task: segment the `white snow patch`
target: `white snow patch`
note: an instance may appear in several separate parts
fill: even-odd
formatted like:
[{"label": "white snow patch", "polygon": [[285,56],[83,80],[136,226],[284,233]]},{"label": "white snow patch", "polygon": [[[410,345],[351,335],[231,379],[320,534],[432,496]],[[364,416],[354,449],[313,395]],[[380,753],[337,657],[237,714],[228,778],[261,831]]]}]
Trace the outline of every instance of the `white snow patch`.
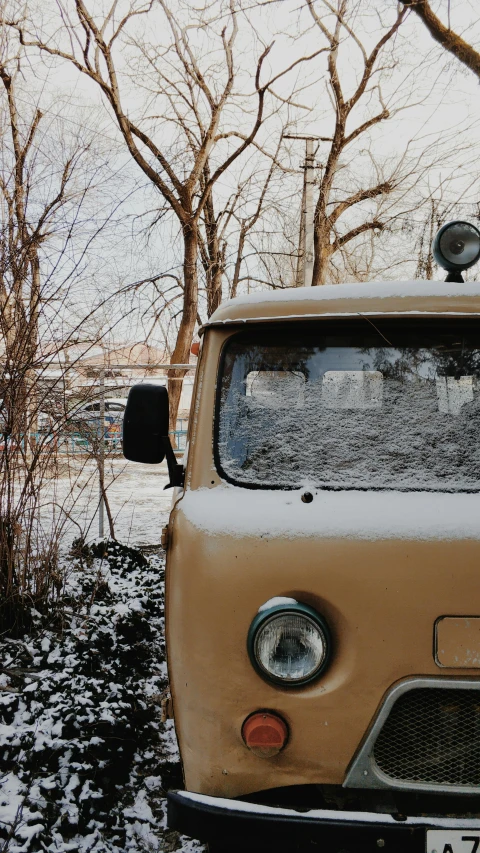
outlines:
[{"label": "white snow patch", "polygon": [[480,494],[379,491],[330,491],[312,490],[315,499],[310,503],[301,502],[302,489],[289,491],[262,489],[252,490],[226,484],[210,489],[187,490],[178,508],[189,522],[198,529],[215,536],[297,538],[328,538],[440,540],[480,539]]},{"label": "white snow patch", "polygon": [[124,809],[123,814],[127,817],[143,821],[148,823],[155,824],[155,819],[146,798],[146,791],[139,791],[134,802],[133,806]]},{"label": "white snow patch", "polygon": [[167,720],[165,724],[165,731],[159,735],[163,745],[163,750],[164,754],[169,756],[171,761],[179,760],[179,750],[173,720]]},{"label": "white snow patch", "polygon": [[40,823],[35,824],[31,824],[20,826],[16,833],[29,842],[26,846],[26,849],[28,849],[28,845],[34,837],[44,830],[44,825]]},{"label": "white snow patch", "polygon": [[[241,306],[264,304],[310,302],[319,303],[343,299],[405,298],[417,297],[465,297],[480,296],[480,283],[456,283],[437,281],[429,281],[409,280],[409,281],[373,282],[354,283],[335,285],[326,285],[320,288],[303,287],[272,291],[263,291],[253,294],[245,294],[238,296],[234,299],[224,301],[218,311],[219,315],[223,316],[228,309],[235,309]],[[206,325],[217,322],[215,312]]]},{"label": "white snow patch", "polygon": [[[391,814],[320,809],[310,809],[301,813],[292,809],[265,805],[199,794],[193,792],[183,791],[178,793],[183,798],[209,806],[228,810],[234,812],[244,812],[277,816],[285,816],[296,818],[345,822],[394,824],[398,826],[398,823]],[[450,827],[480,828],[480,821],[476,818],[427,817],[423,816],[409,816],[403,825],[410,824]]]},{"label": "white snow patch", "polygon": [[160,776],[147,776],[144,780],[144,784],[148,791],[153,791],[158,789],[162,787],[162,781]]},{"label": "white snow patch", "polygon": [[[105,472],[107,493],[115,525],[115,534],[119,541],[132,545],[160,544],[161,528],[167,523],[172,503],[172,490],[163,491],[168,479],[167,463],[142,466],[119,457],[106,459]],[[90,543],[98,531],[98,517],[96,513],[98,489],[98,472],[95,460],[85,460],[73,457],[70,461],[70,474],[46,482],[42,493],[41,510],[41,520],[45,529],[49,530],[53,519],[62,526],[61,545],[64,552],[79,535],[79,526],[85,532]],[[62,507],[60,518],[58,507]]]},{"label": "white snow patch", "polygon": [[[0,826],[12,826],[18,818],[24,801],[25,787],[14,773],[10,772],[0,778]],[[12,727],[3,726],[4,729]]]},{"label": "white snow patch", "polygon": [[287,604],[297,604],[297,601],[295,599],[287,597],[278,596],[270,599],[258,608],[259,613],[277,606]]}]

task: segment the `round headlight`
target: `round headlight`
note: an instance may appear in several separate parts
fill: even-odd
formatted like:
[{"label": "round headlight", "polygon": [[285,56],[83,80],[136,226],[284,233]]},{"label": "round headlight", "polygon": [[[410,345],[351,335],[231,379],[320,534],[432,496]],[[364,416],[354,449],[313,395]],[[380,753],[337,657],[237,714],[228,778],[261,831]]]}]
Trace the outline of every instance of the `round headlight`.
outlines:
[{"label": "round headlight", "polygon": [[432,243],[432,252],[437,263],[446,270],[452,272],[465,270],[474,265],[480,258],[480,233],[478,229],[469,223],[461,221],[455,221],[442,226]]},{"label": "round headlight", "polygon": [[251,625],[248,638],[248,648],[251,660],[255,668],[265,679],[286,686],[297,686],[305,684],[317,678],[327,665],[331,646],[329,632],[325,622],[313,608],[297,602],[293,604],[279,605],[259,612]]}]

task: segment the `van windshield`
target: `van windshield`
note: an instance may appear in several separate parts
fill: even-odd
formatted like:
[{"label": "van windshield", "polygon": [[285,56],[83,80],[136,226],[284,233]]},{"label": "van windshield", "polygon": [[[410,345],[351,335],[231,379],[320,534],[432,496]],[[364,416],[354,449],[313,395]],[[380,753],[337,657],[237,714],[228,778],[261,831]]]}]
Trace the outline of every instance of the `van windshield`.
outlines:
[{"label": "van windshield", "polygon": [[480,491],[480,322],[476,320],[364,319],[352,321],[347,320],[257,327],[255,332],[237,334],[228,340],[223,351],[217,402],[215,461],[222,476],[231,482],[251,487],[298,488],[306,485],[329,489],[384,489],[450,491]]}]

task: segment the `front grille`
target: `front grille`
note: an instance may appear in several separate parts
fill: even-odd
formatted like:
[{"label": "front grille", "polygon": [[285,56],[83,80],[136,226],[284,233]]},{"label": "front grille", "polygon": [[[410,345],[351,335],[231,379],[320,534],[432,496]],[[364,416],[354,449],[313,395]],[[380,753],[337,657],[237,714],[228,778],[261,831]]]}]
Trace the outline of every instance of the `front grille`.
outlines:
[{"label": "front grille", "polygon": [[447,785],[480,786],[480,691],[473,689],[455,689],[417,688],[404,693],[394,704],[374,746],[374,758],[380,770],[390,778],[403,781]]}]

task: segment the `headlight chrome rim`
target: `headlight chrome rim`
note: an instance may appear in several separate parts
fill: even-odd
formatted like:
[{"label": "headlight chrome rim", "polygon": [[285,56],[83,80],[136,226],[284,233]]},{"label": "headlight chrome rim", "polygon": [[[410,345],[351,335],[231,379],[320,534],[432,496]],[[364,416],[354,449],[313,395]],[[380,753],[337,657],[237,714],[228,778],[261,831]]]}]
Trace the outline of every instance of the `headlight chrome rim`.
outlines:
[{"label": "headlight chrome rim", "polygon": [[[247,639],[247,648],[250,660],[255,670],[264,680],[272,685],[288,689],[302,688],[317,680],[325,671],[331,659],[332,644],[330,631],[325,620],[314,608],[300,602],[289,604],[275,605],[259,612],[251,623]],[[262,666],[257,657],[256,650],[256,645],[259,632],[277,617],[288,613],[304,617],[317,628],[323,636],[325,651],[322,659],[313,672],[301,679],[287,679],[277,676]]]}]

